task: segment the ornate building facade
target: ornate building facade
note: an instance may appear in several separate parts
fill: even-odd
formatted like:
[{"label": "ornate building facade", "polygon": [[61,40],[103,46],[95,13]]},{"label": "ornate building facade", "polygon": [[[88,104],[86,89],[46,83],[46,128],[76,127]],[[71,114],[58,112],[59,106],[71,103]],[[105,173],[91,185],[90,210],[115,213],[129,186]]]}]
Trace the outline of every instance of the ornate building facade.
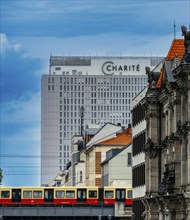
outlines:
[{"label": "ornate building facade", "polygon": [[[190,31],[187,31],[187,27],[182,27],[182,35],[184,36],[184,40],[174,40],[171,48],[164,62],[160,73],[152,71],[147,67],[146,70],[148,77],[149,86],[145,97],[141,102],[141,103],[145,109],[146,127],[146,142],[143,150],[145,154],[145,179],[146,191],[143,200],[145,207],[145,219],[158,220],[181,220],[190,219]],[[183,49],[184,53],[182,54],[176,52],[182,43],[184,44]]]}]

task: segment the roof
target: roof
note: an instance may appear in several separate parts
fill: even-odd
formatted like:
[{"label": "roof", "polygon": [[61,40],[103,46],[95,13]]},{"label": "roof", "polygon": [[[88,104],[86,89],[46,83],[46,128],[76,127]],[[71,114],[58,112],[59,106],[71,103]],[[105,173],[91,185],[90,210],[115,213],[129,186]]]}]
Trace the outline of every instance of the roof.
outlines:
[{"label": "roof", "polygon": [[127,146],[120,149],[119,148],[115,149],[110,149],[110,150],[106,152],[106,159],[100,164],[103,165],[110,161],[111,160],[123,151],[126,150],[130,145],[131,147],[131,143],[127,145]]},{"label": "roof", "polygon": [[104,140],[110,139],[111,138],[116,135],[117,132],[121,131],[122,127],[120,125],[116,125],[112,123],[109,122],[105,124],[102,128],[97,131],[97,132],[92,138],[86,145],[87,148],[89,148],[94,145],[97,144],[98,144]]},{"label": "roof", "polygon": [[100,145],[129,145],[127,144],[131,143],[132,140],[131,135],[128,134],[128,129],[124,129],[122,133],[117,135],[116,137],[103,141],[97,144]]},{"label": "roof", "polygon": [[[177,55],[179,60],[182,60],[184,55],[185,48],[184,44],[184,40],[182,39],[174,39],[172,43],[168,53],[165,60],[168,61],[172,60],[172,59],[176,58],[176,54]],[[162,84],[163,74],[164,74],[164,70],[162,67],[160,74],[160,76],[157,82],[156,87],[156,88],[160,88]],[[166,65],[166,62],[165,63]]]},{"label": "roof", "polygon": [[174,39],[171,46],[169,51],[166,57],[166,60],[169,60],[174,59],[176,54],[178,55],[179,60],[182,60],[184,53],[185,48],[184,44],[184,40],[182,39]]}]

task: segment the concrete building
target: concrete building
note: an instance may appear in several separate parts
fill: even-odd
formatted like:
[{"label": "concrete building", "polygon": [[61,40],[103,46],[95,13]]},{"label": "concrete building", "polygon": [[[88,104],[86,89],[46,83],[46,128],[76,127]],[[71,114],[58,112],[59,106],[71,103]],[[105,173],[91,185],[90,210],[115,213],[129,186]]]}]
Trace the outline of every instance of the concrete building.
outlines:
[{"label": "concrete building", "polygon": [[125,186],[132,187],[132,152],[132,146],[130,143],[128,146],[121,149],[115,148],[110,150],[106,152],[106,159],[101,163],[102,171],[102,187],[109,186]]},{"label": "concrete building", "polygon": [[146,75],[144,73],[145,66],[151,66],[152,70],[161,58],[139,57],[72,57],[50,56],[49,74],[42,76],[41,95],[41,153],[42,157],[41,164],[41,184],[49,183],[58,172],[64,169],[70,159],[71,153],[71,140],[72,136],[82,134],[84,129],[87,124],[98,124],[102,126],[106,123],[110,122],[115,124],[120,123],[126,127],[130,122],[130,109],[131,99],[143,89],[147,83]]},{"label": "concrete building", "polygon": [[145,206],[145,219],[157,220],[158,219],[176,220],[181,219],[190,219],[190,85],[190,32],[184,27],[182,27],[182,34],[185,38],[185,41],[174,39],[168,55],[165,60],[162,68],[159,74],[159,78],[157,78],[157,72],[151,71],[147,68],[148,79],[149,83],[148,89],[145,97],[142,103],[145,109],[146,115],[145,114],[147,127],[146,132],[146,144],[144,145],[145,159],[145,177],[146,193],[143,199]]}]

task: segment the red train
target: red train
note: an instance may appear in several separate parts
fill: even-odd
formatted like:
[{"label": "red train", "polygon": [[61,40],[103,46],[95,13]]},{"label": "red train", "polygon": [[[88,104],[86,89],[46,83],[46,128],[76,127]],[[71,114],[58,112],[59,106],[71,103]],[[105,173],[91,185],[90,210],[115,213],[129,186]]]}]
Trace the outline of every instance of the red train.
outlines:
[{"label": "red train", "polygon": [[102,188],[96,187],[0,187],[0,206],[27,205],[64,205],[87,204],[92,204],[97,205],[102,202],[106,205],[112,205],[116,202],[125,202],[125,206],[132,206],[132,189],[124,187],[106,187]]}]

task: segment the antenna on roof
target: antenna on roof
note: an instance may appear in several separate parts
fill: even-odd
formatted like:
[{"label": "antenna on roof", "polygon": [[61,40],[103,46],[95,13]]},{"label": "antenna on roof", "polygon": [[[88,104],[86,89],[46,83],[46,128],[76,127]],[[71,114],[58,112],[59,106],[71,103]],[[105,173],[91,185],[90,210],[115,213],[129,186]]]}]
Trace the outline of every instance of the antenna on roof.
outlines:
[{"label": "antenna on roof", "polygon": [[176,39],[176,29],[175,18],[174,21],[174,39]]}]

